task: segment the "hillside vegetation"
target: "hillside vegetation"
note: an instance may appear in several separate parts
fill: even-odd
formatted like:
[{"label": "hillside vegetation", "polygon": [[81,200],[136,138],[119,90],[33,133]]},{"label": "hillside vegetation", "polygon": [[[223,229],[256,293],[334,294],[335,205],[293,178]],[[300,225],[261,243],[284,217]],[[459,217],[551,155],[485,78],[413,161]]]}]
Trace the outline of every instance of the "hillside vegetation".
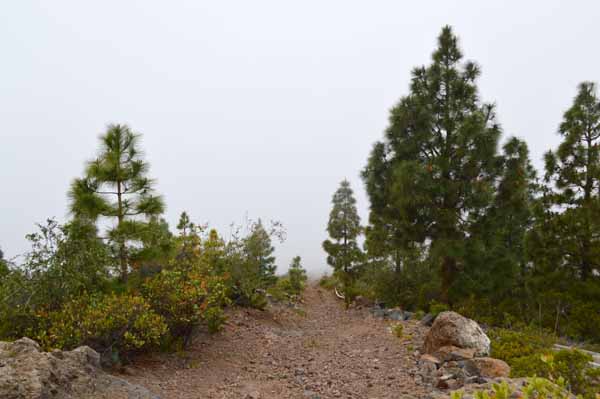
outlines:
[{"label": "hillside vegetation", "polygon": [[28,237],[32,249],[17,266],[2,260],[0,292],[0,340],[12,340],[25,336],[35,339],[46,349],[72,349],[81,345],[88,345],[101,353],[105,365],[125,362],[134,354],[150,350],[183,348],[197,329],[217,332],[224,322],[223,307],[231,304],[260,308],[266,306],[266,290],[274,290],[280,295],[298,295],[306,279],[300,256],[294,259],[289,277],[277,278],[272,239],[284,241],[285,231],[279,223],[264,224],[260,219],[235,228],[227,241],[214,229],[192,222],[187,213],[182,212],[175,235],[161,216],[165,208],[164,200],[153,189],[153,181],[148,175],[149,166],[140,155],[139,136],[124,125],[110,125],[100,139],[100,152],[86,166],[83,177],[73,180],[69,196],[72,219],[63,225],[51,218]]},{"label": "hillside vegetation", "polygon": [[[558,130],[562,143],[545,155],[545,170],[539,175],[531,165],[527,144],[516,137],[505,137],[499,150],[502,130],[493,103],[482,101],[476,83],[482,69],[474,62],[465,61],[457,38],[450,27],[444,27],[429,66],[416,67],[412,72],[409,90],[390,111],[389,123],[382,139],[374,144],[362,176],[371,205],[367,225],[360,225],[352,190],[347,181],[343,181],[334,196],[328,227],[330,239],[322,243],[336,278],[347,294],[347,300],[359,295],[414,311],[433,311],[450,308],[486,324],[505,327],[533,326],[579,341],[600,342],[600,104],[595,83],[584,82],[579,85],[572,104],[565,112]],[[363,237],[364,249],[358,246]]]},{"label": "hillside vegetation", "polygon": [[[193,346],[193,338],[226,329],[224,335],[235,341],[238,327],[245,328],[246,337],[269,362],[248,353],[254,350],[245,342],[219,342],[219,355],[251,360],[259,366],[230,367],[258,379],[266,390],[279,376],[250,373],[247,368],[280,373],[286,385],[276,387],[282,397],[297,389],[337,396],[361,393],[389,394],[393,379],[398,389],[420,393],[426,389],[414,381],[415,345],[420,343],[423,327],[416,319],[429,312],[428,320],[449,309],[483,323],[492,339],[492,355],[512,366],[513,377],[545,377],[529,382],[541,389],[559,387],[594,399],[600,383],[600,373],[590,367],[590,355],[571,351],[552,352],[557,340],[594,347],[600,344],[600,103],[595,82],[581,82],[557,130],[562,142],[546,154],[543,172],[533,169],[527,143],[514,136],[504,137],[494,104],[481,99],[477,82],[482,70],[476,62],[466,61],[452,28],[443,27],[429,65],[413,68],[408,92],[392,107],[383,137],[374,144],[361,174],[370,204],[368,221],[361,223],[351,183],[344,179],[334,194],[323,247],[333,273],[322,280],[322,287],[333,288],[345,301],[346,312],[323,290],[313,286],[303,298],[307,277],[300,256],[294,258],[286,275],[278,276],[274,245],[286,239],[282,223],[248,220],[244,226],[233,226],[229,237],[183,213],[173,230],[164,218],[166,203],[156,188],[141,147],[140,135],[124,124],[112,124],[100,135],[98,152],[72,182],[68,194],[69,219],[64,223],[50,218],[27,236],[32,248],[17,261],[5,259],[0,250],[0,341],[14,341],[26,336],[38,342],[43,350],[70,350],[86,344],[99,353],[104,366],[122,366],[159,352],[180,353]],[[287,335],[296,330],[244,325],[248,314],[259,320],[268,304],[283,304],[297,315],[297,340]],[[366,324],[367,313],[361,302],[412,314],[412,323],[388,325],[391,335],[378,324]],[[309,319],[297,305],[305,299],[313,309]],[[498,384],[495,398],[508,397],[507,388]],[[290,364],[283,370],[280,363],[302,361],[290,376]],[[236,324],[228,324],[226,314],[234,314]],[[270,352],[292,350],[297,356]],[[226,382],[237,394],[245,392]],[[341,381],[352,388],[336,388]]]}]

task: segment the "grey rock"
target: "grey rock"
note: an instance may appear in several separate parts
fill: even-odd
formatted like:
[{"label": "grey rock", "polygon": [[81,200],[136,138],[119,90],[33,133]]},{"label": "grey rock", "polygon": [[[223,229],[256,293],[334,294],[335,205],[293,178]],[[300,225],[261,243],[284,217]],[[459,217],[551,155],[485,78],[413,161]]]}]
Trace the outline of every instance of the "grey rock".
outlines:
[{"label": "grey rock", "polygon": [[47,398],[74,399],[84,398],[89,399],[123,398],[134,399],[160,399],[145,388],[131,384],[119,378],[109,375],[100,369],[100,355],[89,347],[81,347],[71,351],[61,351],[43,352],[35,341],[27,338],[23,338],[11,343],[0,341],[0,399],[43,399]]},{"label": "grey rock", "polygon": [[455,312],[447,311],[439,314],[426,335],[423,347],[425,353],[434,353],[441,348],[447,346],[453,346],[465,349],[474,349],[474,356],[487,356],[490,351],[490,340],[478,324],[472,320],[462,316]]},{"label": "grey rock", "polygon": [[429,313],[428,313],[421,319],[420,323],[423,325],[427,326],[431,326],[433,323],[435,319],[435,316]]},{"label": "grey rock", "polygon": [[396,309],[391,309],[387,311],[387,317],[392,320],[397,321],[401,321],[405,320],[404,312],[402,310]]}]

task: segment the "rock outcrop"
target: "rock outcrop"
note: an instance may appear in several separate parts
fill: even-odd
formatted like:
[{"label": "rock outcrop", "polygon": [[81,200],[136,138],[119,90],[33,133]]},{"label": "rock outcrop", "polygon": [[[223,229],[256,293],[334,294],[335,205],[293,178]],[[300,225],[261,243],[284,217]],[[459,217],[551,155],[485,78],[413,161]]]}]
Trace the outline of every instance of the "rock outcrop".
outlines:
[{"label": "rock outcrop", "polygon": [[424,345],[423,349],[424,353],[433,354],[439,349],[446,346],[452,346],[465,349],[474,349],[474,356],[485,356],[489,355],[490,349],[490,340],[476,322],[470,319],[466,318],[455,312],[447,311],[439,314],[435,319],[425,339]]},{"label": "rock outcrop", "polygon": [[145,388],[131,384],[125,381],[110,375],[100,369],[100,355],[89,347],[83,346],[71,351],[61,351],[43,352],[35,341],[27,338],[23,338],[13,342],[0,342],[0,399],[78,399],[82,398],[91,399],[160,399]]},{"label": "rock outcrop", "polygon": [[501,360],[488,357],[482,357],[480,358],[476,358],[466,361],[464,367],[467,372],[473,375],[477,375],[486,378],[509,377],[510,371],[510,366],[505,362]]},{"label": "rock outcrop", "polygon": [[435,319],[432,326],[426,334],[422,350],[423,354],[418,361],[419,374],[423,383],[442,390],[455,390],[467,385],[484,384],[496,378],[504,378],[509,376],[510,368],[504,361],[487,357],[490,351],[490,340],[477,323],[454,312],[442,312]]}]

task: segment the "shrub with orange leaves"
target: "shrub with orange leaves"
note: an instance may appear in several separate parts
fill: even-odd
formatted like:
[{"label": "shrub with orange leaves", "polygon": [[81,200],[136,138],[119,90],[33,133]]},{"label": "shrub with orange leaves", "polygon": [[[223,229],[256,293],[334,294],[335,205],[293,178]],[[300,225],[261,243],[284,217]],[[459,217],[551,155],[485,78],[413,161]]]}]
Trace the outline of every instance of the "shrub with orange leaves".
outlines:
[{"label": "shrub with orange leaves", "polygon": [[185,346],[195,328],[204,322],[211,332],[218,331],[225,320],[222,308],[227,302],[226,287],[222,277],[207,276],[197,272],[186,272],[179,270],[164,270],[142,285],[142,294],[147,300],[155,311],[164,318],[169,328],[170,336],[173,341],[182,340]]}]

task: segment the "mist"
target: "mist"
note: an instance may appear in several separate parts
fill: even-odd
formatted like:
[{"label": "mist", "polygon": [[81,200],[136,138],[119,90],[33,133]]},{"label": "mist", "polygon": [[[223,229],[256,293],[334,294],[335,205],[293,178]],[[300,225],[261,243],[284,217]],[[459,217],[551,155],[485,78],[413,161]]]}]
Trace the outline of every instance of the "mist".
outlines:
[{"label": "mist", "polygon": [[97,154],[97,138],[109,123],[126,123],[143,136],[142,147],[167,205],[166,218],[173,230],[180,213],[185,210],[197,223],[207,223],[227,237],[230,223],[243,223],[246,218],[281,221],[287,229],[287,241],[277,247],[278,265],[283,272],[294,255],[302,255],[304,266],[314,274],[328,270],[322,249],[331,197],[340,181],[347,177],[355,191],[363,224],[368,220],[368,204],[359,175],[373,143],[382,137],[390,108],[408,91],[411,68],[428,63],[441,27],[449,23],[459,35],[465,58],[476,62],[482,67],[481,98],[495,104],[505,138],[515,135],[527,141],[535,167],[542,169],[542,153],[558,145],[557,127],[581,80],[600,81],[600,55],[598,48],[600,4],[580,1],[482,2],[434,1],[420,3],[337,1],[320,2],[242,1],[201,2],[191,1],[107,1],[100,3],[68,1],[24,1],[6,3],[0,16],[0,47],[2,54],[0,81],[0,246],[8,259],[28,250],[25,235],[48,217],[67,220],[67,190],[72,179],[82,175],[85,162]]}]

